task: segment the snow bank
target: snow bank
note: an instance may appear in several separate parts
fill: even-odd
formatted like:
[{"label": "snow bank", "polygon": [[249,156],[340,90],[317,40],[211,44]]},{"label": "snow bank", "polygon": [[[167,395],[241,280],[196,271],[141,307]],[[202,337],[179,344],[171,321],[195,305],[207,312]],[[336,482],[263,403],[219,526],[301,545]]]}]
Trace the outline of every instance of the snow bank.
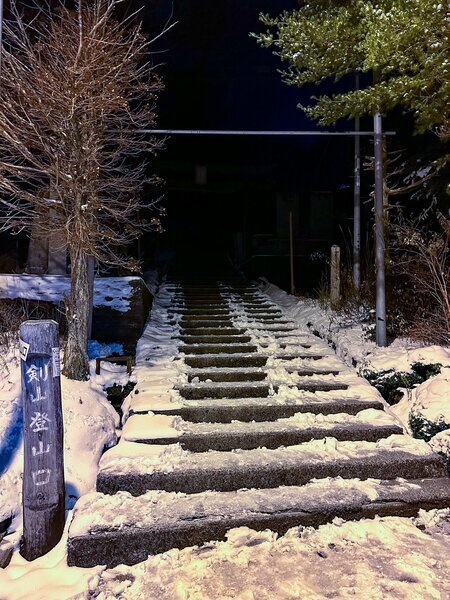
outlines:
[{"label": "snow bank", "polygon": [[419,436],[428,441],[432,449],[440,454],[446,459],[450,469],[450,368],[443,368],[441,373],[433,377],[411,390],[404,390],[404,396],[397,405],[393,406],[392,410],[396,415],[414,435]]},{"label": "snow bank", "polygon": [[[7,299],[23,298],[57,303],[70,293],[70,277],[53,275],[10,275],[0,274],[0,298]],[[131,284],[140,280],[140,277],[106,277],[94,279],[94,306],[108,307],[121,312],[127,312],[130,307],[130,300],[134,292]]]},{"label": "snow bank", "polygon": [[447,423],[450,429],[450,368],[444,368],[439,375],[431,378],[413,390],[411,411],[414,413],[420,413],[426,420],[436,423],[443,422]]},{"label": "snow bank", "polygon": [[292,296],[266,280],[261,279],[259,288],[271,299],[283,308],[284,312],[300,326],[305,329],[309,328],[315,331],[324,339],[335,346],[336,353],[350,365],[356,366],[360,372],[365,370],[382,371],[409,371],[412,364],[419,362],[427,364],[439,363],[445,366],[450,366],[450,349],[439,346],[423,346],[410,340],[404,339],[397,339],[387,348],[377,347],[375,343],[366,339],[362,326],[358,324],[344,327],[339,321],[338,316],[330,309],[322,309],[317,300]]},{"label": "snow bank", "polygon": [[45,555],[31,562],[26,561],[17,551],[13,556],[10,565],[6,570],[0,570],[0,600],[64,600],[75,597],[86,598],[88,589],[96,586],[99,581],[98,577],[105,567],[99,567],[88,569],[67,566],[67,532],[71,517],[69,513],[64,534],[58,545]]},{"label": "snow bank", "polygon": [[[259,287],[268,297],[279,305],[289,317],[302,327],[312,329],[336,349],[336,353],[350,365],[355,365],[360,374],[371,372],[383,374],[390,376],[398,372],[411,373],[414,363],[431,364],[440,364],[443,368],[440,374],[411,389],[401,389],[403,396],[400,402],[390,407],[390,411],[399,419],[407,431],[429,440],[440,429],[450,429],[450,349],[436,345],[430,346],[421,346],[406,339],[397,339],[388,347],[377,347],[375,343],[366,339],[361,325],[342,327],[332,310],[321,308],[317,300],[294,297],[267,281],[262,279]],[[432,448],[450,459],[450,435],[444,431],[433,438]],[[416,430],[410,426],[411,419],[415,420]],[[354,392],[356,382],[351,388]]]}]

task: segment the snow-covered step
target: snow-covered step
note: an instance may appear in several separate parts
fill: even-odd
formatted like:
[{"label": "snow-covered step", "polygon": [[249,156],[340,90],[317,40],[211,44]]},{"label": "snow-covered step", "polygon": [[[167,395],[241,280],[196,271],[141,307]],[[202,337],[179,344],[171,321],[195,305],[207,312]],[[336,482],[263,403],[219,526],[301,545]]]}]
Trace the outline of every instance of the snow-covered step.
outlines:
[{"label": "snow-covered step", "polygon": [[301,376],[319,376],[321,375],[326,376],[330,375],[337,376],[341,371],[334,369],[323,368],[323,369],[318,368],[300,367],[286,367],[286,371],[289,373],[295,373]]},{"label": "snow-covered step", "polygon": [[230,335],[181,335],[177,337],[184,343],[187,344],[223,344],[227,343],[236,344],[242,343],[246,344],[251,342],[251,337],[248,335],[238,335],[234,336]]},{"label": "snow-covered step", "polygon": [[161,444],[180,443],[183,449],[195,452],[206,452],[210,450],[230,451],[234,449],[277,448],[281,446],[297,445],[311,440],[332,437],[340,441],[376,441],[394,434],[400,434],[404,431],[393,418],[384,411],[369,409],[352,416],[344,413],[326,416],[309,413],[298,413],[292,417],[271,422],[235,422],[226,424],[208,423],[194,423],[185,421],[181,418],[162,415],[132,415],[126,422],[122,431],[122,440],[152,444]]},{"label": "snow-covered step", "polygon": [[240,291],[235,295],[238,295],[241,299],[245,301],[250,300],[254,300],[254,299],[263,301],[267,302],[269,299],[268,297],[259,291],[245,292]]},{"label": "snow-covered step", "polygon": [[237,306],[241,311],[241,309],[246,310],[253,309],[260,310],[277,308],[276,305],[268,304],[266,302],[262,301],[255,301],[251,302],[242,302],[238,304],[240,305],[234,305]]},{"label": "snow-covered step", "polygon": [[[179,319],[178,323],[182,329],[205,328],[219,328],[221,327],[226,328],[230,328],[234,327],[233,323],[230,318],[225,319],[217,320],[201,320]],[[176,321],[173,322],[175,325]]]},{"label": "snow-covered step", "polygon": [[182,315],[180,319],[182,323],[186,322],[207,321],[219,321],[228,320],[229,316],[231,319],[231,315],[227,314],[202,315],[201,314],[197,315],[192,315]]},{"label": "snow-covered step", "polygon": [[[265,365],[269,357],[267,354],[262,354],[257,352],[249,353],[244,352],[233,354],[206,354],[188,355],[184,356],[184,362],[189,366],[195,368],[218,367],[261,367]],[[311,352],[298,352],[296,353],[289,353],[274,355],[279,359],[287,361],[298,359],[320,360],[325,355]]]},{"label": "snow-covered step", "polygon": [[215,328],[214,326],[210,328],[190,328],[186,330],[182,328],[180,331],[181,335],[190,336],[231,336],[244,335],[247,330],[233,327],[227,327]]},{"label": "snow-covered step", "polygon": [[285,352],[279,352],[274,356],[272,358],[280,360],[289,361],[300,359],[319,360],[323,358],[328,355],[332,355],[327,351],[319,352],[321,353],[315,352],[295,352],[295,353],[290,350]]},{"label": "snow-covered step", "polygon": [[241,368],[231,368],[227,369],[219,368],[214,368],[212,369],[191,369],[187,374],[188,383],[196,380],[199,381],[221,382],[256,381],[261,381],[267,378],[267,373],[260,369],[256,368],[253,369],[249,368],[245,370]]},{"label": "snow-covered step", "polygon": [[[311,343],[295,341],[296,342],[289,343],[282,341],[277,341],[278,347],[282,349],[292,349],[296,347],[299,347],[307,349],[311,349]],[[258,343],[261,348],[266,348],[270,347],[273,342],[258,341]]]},{"label": "snow-covered step", "polygon": [[267,363],[268,356],[254,352],[252,353],[226,354],[192,355],[185,355],[184,360],[185,364],[193,368],[222,367],[262,367]]},{"label": "snow-covered step", "polygon": [[409,517],[417,515],[418,511],[444,508],[450,505],[450,479],[446,477],[436,479],[368,481],[333,479],[319,480],[300,487],[286,487],[259,490],[249,489],[223,493],[209,492],[190,495],[150,491],[137,498],[123,491],[110,496],[94,492],[84,496],[77,502],[69,531],[68,548],[68,565],[88,568],[100,564],[112,568],[119,564],[133,564],[146,560],[148,555],[161,553],[171,549],[203,544],[210,541],[223,539],[229,529],[245,526],[258,530],[270,529],[282,533],[294,526],[319,526],[335,518],[352,519],[372,518],[376,515]]},{"label": "snow-covered step", "polygon": [[257,346],[250,344],[211,344],[204,343],[200,344],[183,344],[179,345],[178,349],[180,353],[197,355],[200,354],[225,354],[248,353],[252,353],[257,351]]},{"label": "snow-covered step", "polygon": [[221,300],[213,301],[173,301],[170,306],[170,310],[190,310],[199,309],[197,310],[229,309],[229,303],[224,299]]},{"label": "snow-covered step", "polygon": [[295,324],[291,321],[285,321],[284,317],[280,317],[269,315],[257,315],[251,317],[247,316],[243,318],[251,323],[260,324],[258,325],[264,324],[282,326],[280,325],[287,326],[292,326]]},{"label": "snow-covered step", "polygon": [[264,383],[248,381],[242,383],[238,382],[204,383],[181,385],[176,388],[183,398],[195,400],[217,398],[217,399],[226,398],[245,398],[252,397],[259,398],[268,396],[270,391],[269,385]]},{"label": "snow-covered step", "polygon": [[272,421],[277,419],[290,417],[300,412],[326,415],[344,412],[353,416],[362,410],[372,408],[379,410],[385,409],[382,401],[371,398],[330,398],[324,399],[316,396],[307,398],[300,396],[296,399],[278,400],[276,396],[261,398],[251,398],[191,401],[181,399],[180,402],[163,404],[152,397],[148,398],[143,394],[133,397],[130,407],[130,414],[144,414],[150,411],[155,413],[174,416],[179,415],[186,421],[195,422],[205,422],[226,423],[234,420],[241,421]]},{"label": "snow-covered step", "polygon": [[187,315],[196,316],[208,316],[226,315],[230,314],[230,308],[199,308],[175,308],[173,309],[169,309],[168,312],[170,315],[173,314]]},{"label": "snow-covered step", "polygon": [[265,333],[269,332],[270,333],[274,332],[279,333],[284,333],[288,332],[290,333],[298,331],[297,327],[293,324],[280,326],[281,325],[267,325],[263,326],[254,322],[245,322],[245,328],[249,330],[249,331],[253,331]]},{"label": "snow-covered step", "polygon": [[432,452],[428,444],[405,435],[393,435],[377,442],[349,441],[340,442],[331,437],[285,448],[245,450],[226,452],[211,451],[206,453],[194,453],[182,450],[180,444],[162,445],[152,445],[122,441],[116,446],[105,452],[100,461],[97,483],[97,491],[113,495],[120,490],[127,491],[134,495],[140,495],[151,489],[195,493],[208,490],[225,491],[237,490],[244,487],[271,488],[286,485],[302,485],[313,479],[332,477],[393,479],[399,477],[410,479],[447,477],[447,466],[441,457]]},{"label": "snow-covered step", "polygon": [[183,294],[174,298],[180,302],[184,302],[187,304],[210,304],[221,304],[226,302],[224,298],[219,294],[196,294],[187,296]]},{"label": "snow-covered step", "polygon": [[175,296],[172,300],[170,308],[199,308],[197,309],[206,308],[229,308],[229,301],[225,298],[221,296],[197,297],[193,298],[191,297],[187,297]]},{"label": "snow-covered step", "polygon": [[[347,383],[338,381],[318,380],[312,380],[306,379],[293,384],[288,384],[288,387],[292,390],[296,389],[298,390],[316,393],[317,392],[327,392],[344,390],[348,390],[349,386]],[[285,384],[281,384],[273,383],[273,389],[275,393],[278,393],[280,385],[287,385]]]},{"label": "snow-covered step", "polygon": [[[254,382],[250,380],[241,382],[203,382],[181,385],[176,387],[182,397],[188,399],[230,398],[267,397],[272,391],[277,394],[281,385],[275,384],[270,385],[264,383]],[[313,381],[306,379],[305,381],[287,385],[290,391],[297,390],[315,393],[320,392],[344,391],[350,387],[345,383],[330,381]]]},{"label": "snow-covered step", "polygon": [[220,294],[202,294],[181,294],[175,297],[175,300],[178,300],[179,302],[194,303],[198,303],[209,302],[213,303],[217,302],[219,303],[224,302],[224,297]]},{"label": "snow-covered step", "polygon": [[216,294],[222,290],[216,285],[210,285],[212,286],[204,285],[200,285],[198,286],[183,286],[175,290],[182,294],[191,295],[189,294],[195,295],[199,293],[202,294],[209,294],[207,293]]},{"label": "snow-covered step", "polygon": [[266,307],[255,308],[244,307],[244,312],[249,315],[276,315],[280,316],[283,314],[281,310],[274,307],[264,306]]},{"label": "snow-covered step", "polygon": [[275,305],[270,305],[267,303],[267,299],[261,298],[253,298],[251,299],[248,298],[244,299],[240,299],[238,302],[234,301],[235,306],[245,310],[252,309],[263,309],[267,308],[270,310],[277,309],[281,312],[279,307]]}]

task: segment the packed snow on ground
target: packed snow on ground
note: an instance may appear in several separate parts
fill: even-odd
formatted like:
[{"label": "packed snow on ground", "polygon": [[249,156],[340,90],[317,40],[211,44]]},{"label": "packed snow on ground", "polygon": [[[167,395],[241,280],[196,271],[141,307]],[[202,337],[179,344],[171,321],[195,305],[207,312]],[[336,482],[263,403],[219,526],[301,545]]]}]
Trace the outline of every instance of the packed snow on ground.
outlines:
[{"label": "packed snow on ground", "polygon": [[[64,450],[66,493],[66,505],[69,509],[80,496],[94,489],[99,460],[104,449],[113,446],[117,440],[116,429],[119,425],[119,417],[106,398],[103,388],[124,376],[124,366],[109,373],[102,372],[100,376],[95,376],[95,361],[91,361],[91,379],[86,382],[72,381],[61,375],[63,416],[64,424]],[[8,358],[9,374],[0,380],[0,522],[13,516],[13,521],[8,538],[17,546],[21,533],[21,505],[23,462],[22,414],[19,359],[12,354]]]},{"label": "packed snow on ground", "polygon": [[[70,277],[53,275],[10,275],[0,274],[0,298],[9,299],[24,298],[30,300],[44,301],[58,303],[70,294]],[[105,277],[94,279],[94,306],[101,307],[108,307],[120,312],[127,312],[130,308],[130,300],[134,292],[131,284],[140,280],[140,277]]]},{"label": "packed snow on ground", "polygon": [[257,532],[245,527],[229,530],[226,541],[209,543],[204,546],[170,550],[131,567],[122,565],[112,569],[101,567],[86,569],[68,567],[65,558],[65,539],[49,554],[29,564],[16,554],[10,566],[0,574],[0,599],[5,600],[59,600],[96,598],[102,600],[254,600],[322,600],[326,598],[359,598],[367,600],[441,600],[450,596],[450,510],[422,511],[417,519],[387,517],[348,523],[340,519],[318,528],[292,529],[280,537],[270,531]]},{"label": "packed snow on ground", "polygon": [[244,527],[229,531],[225,542],[212,543],[200,548],[170,551],[131,568],[122,566],[102,573],[96,592],[102,600],[144,598],[163,600],[181,599],[264,600],[343,598],[353,597],[377,600],[381,598],[418,599],[445,598],[450,591],[450,537],[440,532],[431,535],[418,529],[411,519],[384,518],[371,521],[367,520],[356,523],[338,521],[315,530],[309,528],[301,532],[294,528],[281,538],[271,531],[257,532]]},{"label": "packed snow on ground", "polygon": [[18,552],[14,553],[10,565],[4,570],[0,569],[0,600],[67,600],[77,598],[87,598],[87,589],[97,587],[99,574],[105,569],[101,567],[86,569],[67,566],[67,536],[68,528],[71,518],[71,511],[68,512],[65,530],[61,540],[52,550],[45,555],[31,562],[26,561]]}]

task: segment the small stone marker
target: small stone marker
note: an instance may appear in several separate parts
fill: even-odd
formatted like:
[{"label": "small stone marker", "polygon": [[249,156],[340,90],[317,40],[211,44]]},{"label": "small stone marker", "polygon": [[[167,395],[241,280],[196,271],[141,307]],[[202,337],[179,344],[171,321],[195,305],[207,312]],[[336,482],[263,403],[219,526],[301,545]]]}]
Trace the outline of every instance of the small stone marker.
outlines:
[{"label": "small stone marker", "polygon": [[24,422],[23,426],[24,440],[23,510],[24,522],[24,529],[20,553],[28,560],[32,560],[46,553],[57,544],[61,537],[64,527],[65,494],[63,456],[63,429],[61,397],[59,336],[58,325],[54,320],[25,321],[20,328],[20,347]]},{"label": "small stone marker", "polygon": [[337,305],[340,300],[340,247],[334,244],[331,248],[330,275],[330,302],[332,307]]}]

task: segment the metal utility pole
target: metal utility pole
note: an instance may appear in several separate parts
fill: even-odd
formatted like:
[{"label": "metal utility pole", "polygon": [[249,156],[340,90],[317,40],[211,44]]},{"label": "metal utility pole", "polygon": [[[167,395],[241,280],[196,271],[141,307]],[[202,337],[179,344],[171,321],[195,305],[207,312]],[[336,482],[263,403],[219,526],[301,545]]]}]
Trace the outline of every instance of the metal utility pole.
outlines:
[{"label": "metal utility pole", "polygon": [[375,223],[376,268],[376,342],[378,346],[387,346],[386,323],[385,273],[385,246],[384,223],[384,206],[383,202],[384,190],[383,155],[383,143],[382,120],[381,113],[377,112],[374,116],[374,164],[375,178],[374,201]]},{"label": "metal utility pole", "polygon": [[[360,139],[360,118],[355,116],[355,130],[354,153],[354,204],[353,235],[353,281],[355,290],[359,290],[361,281],[361,259],[360,255],[361,241],[361,162]],[[359,90],[359,74],[355,75],[355,88]]]}]

